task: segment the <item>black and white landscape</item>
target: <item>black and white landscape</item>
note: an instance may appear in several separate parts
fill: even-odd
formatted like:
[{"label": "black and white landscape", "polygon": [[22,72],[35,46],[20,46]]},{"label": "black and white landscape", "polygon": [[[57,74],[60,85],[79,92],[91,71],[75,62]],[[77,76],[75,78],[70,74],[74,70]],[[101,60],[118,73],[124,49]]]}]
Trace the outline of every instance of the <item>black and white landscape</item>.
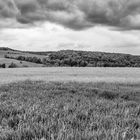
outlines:
[{"label": "black and white landscape", "polygon": [[140,0],[0,0],[0,140],[140,140]]}]

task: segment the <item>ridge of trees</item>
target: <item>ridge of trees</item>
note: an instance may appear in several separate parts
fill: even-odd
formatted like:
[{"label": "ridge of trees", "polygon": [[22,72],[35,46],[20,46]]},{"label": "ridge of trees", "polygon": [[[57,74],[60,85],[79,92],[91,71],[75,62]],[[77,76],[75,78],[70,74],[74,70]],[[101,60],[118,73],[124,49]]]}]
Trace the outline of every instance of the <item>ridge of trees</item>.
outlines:
[{"label": "ridge of trees", "polygon": [[[64,50],[62,51],[52,52],[48,52],[44,53],[38,52],[37,53],[33,52],[33,54],[37,54],[44,55],[44,58],[42,59],[36,56],[32,57],[26,56],[20,56],[20,55],[16,57],[12,56],[5,55],[6,58],[19,60],[22,61],[26,61],[41,64],[43,64],[47,66],[61,66],[80,67],[140,67],[140,56],[136,56],[127,54],[111,53],[97,52],[77,51],[69,50]],[[46,53],[46,57],[45,55]]]}]

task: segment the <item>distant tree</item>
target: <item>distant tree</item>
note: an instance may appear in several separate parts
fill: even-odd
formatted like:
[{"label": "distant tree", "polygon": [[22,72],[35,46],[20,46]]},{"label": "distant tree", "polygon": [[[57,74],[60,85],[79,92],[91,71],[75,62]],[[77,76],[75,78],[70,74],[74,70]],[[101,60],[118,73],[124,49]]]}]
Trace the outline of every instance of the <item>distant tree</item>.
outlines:
[{"label": "distant tree", "polygon": [[0,64],[0,68],[6,68],[6,64]]},{"label": "distant tree", "polygon": [[42,61],[43,64],[47,64],[48,62],[46,58],[43,58]]},{"label": "distant tree", "polygon": [[4,64],[6,63],[2,64],[2,68],[6,68],[6,64]]},{"label": "distant tree", "polygon": [[87,62],[82,60],[80,63],[80,67],[85,67],[89,64]]},{"label": "distant tree", "polygon": [[17,59],[18,60],[24,61],[25,59],[25,57],[23,56],[18,56]]},{"label": "distant tree", "polygon": [[12,62],[9,66],[9,68],[17,68],[18,66],[14,63]]}]

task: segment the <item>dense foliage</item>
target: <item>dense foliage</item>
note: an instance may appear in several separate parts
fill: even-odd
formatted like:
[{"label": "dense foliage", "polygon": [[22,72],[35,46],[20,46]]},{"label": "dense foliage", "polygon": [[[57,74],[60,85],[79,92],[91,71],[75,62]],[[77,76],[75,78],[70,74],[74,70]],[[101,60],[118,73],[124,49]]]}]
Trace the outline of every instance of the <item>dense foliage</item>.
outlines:
[{"label": "dense foliage", "polygon": [[140,84],[120,84],[92,83],[55,83],[35,82],[25,81],[27,82],[22,82],[5,85],[0,88],[0,140],[139,140],[140,138],[140,88]]},{"label": "dense foliage", "polygon": [[[125,54],[106,53],[99,52],[95,52],[77,51],[68,50],[66,51],[50,52],[42,53],[37,52],[36,54],[43,54],[41,55],[47,54],[45,55],[47,56],[42,59],[35,56],[36,57],[20,56],[16,57],[12,56],[7,56],[7,55],[4,57],[9,58],[16,59],[22,61],[27,61],[35,63],[44,64],[47,66],[61,66],[80,67],[140,67],[140,56],[136,56]],[[35,53],[36,52],[32,53],[35,54]]]},{"label": "dense foliage", "polygon": [[5,55],[5,58],[12,59],[20,60],[21,62],[24,61],[31,62],[35,63],[42,64],[42,62],[40,58],[36,57],[20,56],[16,56],[18,57]]},{"label": "dense foliage", "polygon": [[0,64],[0,68],[6,68],[6,64],[4,63],[2,64]]},{"label": "dense foliage", "polygon": [[7,65],[6,67],[6,64],[5,63],[1,64],[0,63],[0,68],[7,68],[5,67],[12,68],[17,68],[18,67],[15,63],[11,62],[8,67]]},{"label": "dense foliage", "polygon": [[16,64],[12,62],[8,67],[11,68],[17,68],[18,67],[17,64]]},{"label": "dense foliage", "polygon": [[49,56],[49,60],[47,60],[47,63],[56,64],[54,65],[63,66],[78,66],[83,67],[87,66],[92,67],[139,67],[140,65],[140,56],[135,56],[124,54],[105,53],[97,52],[93,52],[75,51],[60,51],[52,53]]}]

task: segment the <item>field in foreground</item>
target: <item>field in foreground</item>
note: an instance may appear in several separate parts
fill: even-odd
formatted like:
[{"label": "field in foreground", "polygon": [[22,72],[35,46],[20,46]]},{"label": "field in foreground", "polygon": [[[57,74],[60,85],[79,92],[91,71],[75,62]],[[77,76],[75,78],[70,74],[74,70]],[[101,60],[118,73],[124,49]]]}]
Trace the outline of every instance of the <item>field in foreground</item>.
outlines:
[{"label": "field in foreground", "polygon": [[140,140],[140,84],[119,84],[111,83],[113,84],[103,83],[89,83],[67,82],[63,83],[57,82],[51,82],[47,83],[40,81],[23,81],[25,82],[13,83],[6,85],[0,86],[0,140],[67,140]]}]

